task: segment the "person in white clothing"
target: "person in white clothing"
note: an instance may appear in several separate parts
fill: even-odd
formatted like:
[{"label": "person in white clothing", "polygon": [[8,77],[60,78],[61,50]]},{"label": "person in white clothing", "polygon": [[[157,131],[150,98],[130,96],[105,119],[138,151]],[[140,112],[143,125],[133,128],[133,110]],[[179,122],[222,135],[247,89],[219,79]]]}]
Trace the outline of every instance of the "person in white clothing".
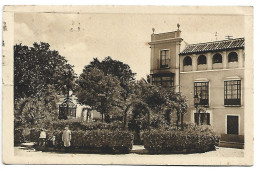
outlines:
[{"label": "person in white clothing", "polygon": [[64,132],[63,130],[62,139],[63,143],[64,141],[64,146],[66,150],[66,152],[68,152],[71,145],[71,132],[68,127],[69,126],[66,126]]},{"label": "person in white clothing", "polygon": [[39,146],[45,146],[46,142],[46,133],[44,129],[42,129],[40,133],[39,142]]}]

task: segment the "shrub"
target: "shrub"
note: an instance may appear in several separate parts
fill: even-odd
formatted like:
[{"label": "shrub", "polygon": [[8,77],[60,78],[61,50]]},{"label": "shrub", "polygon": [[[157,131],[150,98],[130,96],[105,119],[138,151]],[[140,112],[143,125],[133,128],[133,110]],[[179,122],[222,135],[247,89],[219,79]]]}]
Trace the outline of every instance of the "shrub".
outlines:
[{"label": "shrub", "polygon": [[[50,141],[54,135],[61,139],[61,135],[57,135],[57,134],[62,132],[67,125],[68,125],[70,130],[73,131],[81,131],[85,132],[86,130],[90,131],[91,130],[109,130],[113,131],[114,130],[120,129],[124,126],[123,125],[122,121],[115,121],[108,124],[100,121],[98,122],[89,122],[83,121],[77,118],[78,119],[64,120],[53,121],[47,126],[43,128],[48,129],[46,132],[47,136],[47,140],[46,138],[47,143],[52,144]],[[33,142],[38,142],[41,130],[42,127],[36,127],[29,129],[28,127],[26,130],[22,128],[15,128],[14,131],[14,143],[17,144],[24,142],[27,140]]]},{"label": "shrub", "polygon": [[[96,150],[99,152],[108,152],[129,153],[132,148],[133,144],[133,136],[129,131],[121,130],[89,130],[87,131],[72,131],[71,135],[72,137],[71,144],[72,148],[76,148],[88,150]],[[63,147],[62,136],[62,131],[56,131],[52,132],[49,132],[49,137],[55,136],[55,147],[59,147],[57,148]]]},{"label": "shrub", "polygon": [[54,130],[62,130],[68,125],[70,130],[74,131],[78,131],[83,130],[83,131],[88,130],[93,130],[108,129],[113,130],[124,127],[122,121],[116,121],[109,123],[105,123],[101,121],[93,122],[89,122],[83,121],[79,119],[72,119],[70,120],[63,120],[53,121],[49,129]]},{"label": "shrub", "polygon": [[145,135],[144,136],[144,147],[151,153],[168,153],[199,152],[204,152],[212,150],[214,150],[216,145],[218,144],[219,138],[216,134],[211,128],[203,126],[190,126],[183,130],[184,131],[170,130],[153,130],[147,131]]},{"label": "shrub", "polygon": [[155,114],[151,116],[151,120],[150,127],[154,129],[163,129],[167,127],[168,127],[168,123],[167,125],[165,118],[164,119],[163,115]]},{"label": "shrub", "polygon": [[38,142],[39,140],[39,138],[41,130],[39,129],[31,129],[30,132],[30,141],[33,142]]},{"label": "shrub", "polygon": [[23,133],[23,129],[14,129],[14,144],[16,145],[20,143],[24,142],[25,137],[24,137]]},{"label": "shrub", "polygon": [[29,141],[30,141],[30,129],[28,128],[14,128],[14,144],[17,145],[24,142]]}]

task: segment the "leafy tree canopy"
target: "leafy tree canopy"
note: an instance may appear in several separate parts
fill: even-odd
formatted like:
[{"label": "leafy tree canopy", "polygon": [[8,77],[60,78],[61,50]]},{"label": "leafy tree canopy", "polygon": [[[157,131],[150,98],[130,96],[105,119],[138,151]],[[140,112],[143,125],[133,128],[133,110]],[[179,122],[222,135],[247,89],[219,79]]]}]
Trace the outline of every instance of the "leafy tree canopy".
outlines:
[{"label": "leafy tree canopy", "polygon": [[77,81],[77,85],[78,85],[76,93],[78,100],[81,104],[89,105],[89,106],[107,116],[117,117],[116,115],[120,114],[122,113],[122,109],[120,109],[121,105],[122,105],[123,99],[121,95],[123,89],[120,85],[120,82],[117,77],[113,77],[112,75],[105,75],[104,72],[99,69],[95,67],[86,67],[83,71],[83,72],[79,77]]},{"label": "leafy tree canopy", "polygon": [[58,118],[57,107],[58,97],[53,86],[52,85],[48,85],[44,95],[40,97],[27,97],[18,99],[15,104],[14,107],[15,128],[20,127],[32,128],[36,126],[39,127],[44,127],[45,123],[50,121],[55,120]]},{"label": "leafy tree canopy", "polygon": [[65,57],[61,56],[58,51],[50,50],[50,44],[42,42],[40,43],[34,43],[32,48],[25,45],[20,44],[14,46],[14,96],[15,104],[14,109],[15,123],[17,127],[22,126],[29,127],[37,125],[43,125],[48,120],[53,120],[57,119],[58,111],[57,106],[58,98],[57,94],[66,94],[67,90],[67,85],[69,85],[72,90],[75,84],[74,81],[76,75],[73,70],[73,66],[69,64]]},{"label": "leafy tree canopy", "polygon": [[73,70],[73,66],[67,63],[65,57],[61,56],[58,51],[50,50],[50,44],[42,42],[40,43],[34,43],[32,48],[25,45],[20,44],[14,46],[14,95],[15,99],[34,96],[42,96],[48,85],[53,85],[55,89],[58,93],[65,93],[67,88],[66,85],[69,80],[71,88],[73,88],[74,82],[74,78],[76,75]]},{"label": "leafy tree canopy", "polygon": [[[176,114],[178,119],[177,121],[178,123],[180,118],[182,119],[183,115],[187,112],[187,105],[186,98],[179,93],[175,92],[173,87],[166,87],[168,88],[156,86],[146,82],[145,80],[142,80],[130,86],[133,91],[133,94],[132,99],[136,99],[134,98],[140,99],[148,105],[152,112],[151,118],[155,119],[154,118],[154,116],[158,116],[156,118],[161,120],[161,116],[162,117],[169,123],[171,119],[169,115],[172,113]],[[183,124],[182,121],[181,119],[181,124]]]},{"label": "leafy tree canopy", "polygon": [[128,91],[132,91],[129,88],[129,84],[135,81],[135,77],[136,73],[134,73],[131,69],[129,65],[117,60],[113,60],[110,56],[107,57],[103,59],[105,60],[100,61],[96,58],[93,59],[93,60],[89,65],[85,66],[85,69],[94,68],[96,68],[102,71],[106,77],[107,76],[110,75],[117,78],[120,82],[120,86],[125,90],[122,92],[122,96],[126,99],[130,92]]},{"label": "leafy tree canopy", "polygon": [[85,69],[92,68],[94,67],[102,71],[107,77],[107,75],[111,75],[117,77],[120,82],[121,85],[125,85],[135,80],[134,76],[135,78],[136,73],[133,73],[129,65],[117,60],[113,60],[110,56],[107,57],[103,59],[105,60],[100,61],[96,58],[95,57],[91,63],[85,67]]}]

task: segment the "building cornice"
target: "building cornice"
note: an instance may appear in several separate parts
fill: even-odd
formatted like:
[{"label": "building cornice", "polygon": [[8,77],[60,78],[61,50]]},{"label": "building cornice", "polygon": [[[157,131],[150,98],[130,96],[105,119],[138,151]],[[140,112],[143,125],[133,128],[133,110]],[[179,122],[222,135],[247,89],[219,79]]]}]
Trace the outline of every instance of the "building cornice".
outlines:
[{"label": "building cornice", "polygon": [[196,73],[207,72],[213,72],[226,71],[239,70],[243,70],[246,68],[233,68],[229,69],[221,69],[207,70],[192,71],[184,72],[179,72],[182,74]]},{"label": "building cornice", "polygon": [[180,42],[184,39],[180,38],[172,38],[168,39],[158,40],[156,41],[148,42],[149,45],[152,45],[166,43],[171,43],[175,42],[173,43],[178,42]]}]

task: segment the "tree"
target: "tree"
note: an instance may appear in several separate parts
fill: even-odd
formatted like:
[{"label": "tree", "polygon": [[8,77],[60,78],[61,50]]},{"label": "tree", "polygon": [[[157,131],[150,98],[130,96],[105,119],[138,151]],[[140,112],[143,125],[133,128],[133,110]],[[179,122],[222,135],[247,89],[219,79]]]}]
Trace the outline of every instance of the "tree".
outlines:
[{"label": "tree", "polygon": [[43,127],[47,126],[46,123],[52,120],[56,120],[58,118],[57,107],[58,98],[56,93],[52,91],[55,89],[50,85],[49,85],[46,90],[44,96],[38,97],[30,97],[20,98],[20,99],[16,101],[14,108],[15,123],[15,127],[33,128],[33,127],[37,126],[38,127]]},{"label": "tree", "polygon": [[64,77],[65,77],[66,70],[70,70],[70,79],[69,77],[71,88],[73,88],[74,82],[74,78],[76,75],[73,70],[73,66],[67,63],[67,61],[64,56],[59,55],[58,51],[50,50],[50,44],[41,42],[40,44],[36,43],[33,44],[33,47],[29,47],[25,45],[20,44],[14,46],[14,99],[16,99],[34,96],[42,96],[46,90],[48,85],[53,85],[56,92],[61,94],[66,92],[67,87],[65,86],[67,81]]},{"label": "tree", "polygon": [[117,78],[119,80],[120,84],[120,85],[124,90],[123,92],[122,90],[122,95],[124,98],[125,99],[129,96],[130,92],[129,84],[135,81],[135,77],[136,73],[133,73],[129,65],[117,60],[113,60],[112,58],[108,56],[104,60],[100,61],[96,58],[93,59],[93,60],[89,65],[85,66],[85,69],[94,68],[96,68],[102,71],[106,77],[107,76],[110,75]]},{"label": "tree", "polygon": [[50,50],[50,44],[41,42],[40,44],[36,43],[33,44],[33,47],[29,47],[25,45],[20,44],[14,46],[14,99],[15,109],[14,113],[16,126],[25,126],[29,127],[37,125],[44,122],[48,120],[52,120],[56,119],[58,114],[57,103],[57,94],[66,94],[68,82],[72,90],[75,84],[74,82],[76,75],[73,70],[73,65],[68,64],[67,60],[56,51],[54,50]]},{"label": "tree", "polygon": [[[181,122],[181,128],[183,128],[183,116],[187,111],[187,103],[185,97],[184,97],[179,93],[175,93],[174,88],[170,87],[167,88],[163,87],[159,87],[146,82],[147,81],[141,80],[143,81],[140,81],[131,87],[134,89],[133,95],[134,93],[135,98],[140,98],[143,102],[147,103],[147,104],[153,113],[153,115],[159,117],[156,119],[161,120],[161,116],[163,116],[165,121],[169,124],[171,124],[172,117],[171,116],[172,113],[175,113],[177,117],[176,124],[178,128],[179,122]],[[156,122],[153,116],[152,115],[152,119],[154,123],[156,123],[155,125],[159,125]]]},{"label": "tree", "polygon": [[121,95],[121,94],[123,90],[117,77],[113,77],[112,75],[105,75],[104,72],[94,67],[85,67],[82,74],[79,77],[77,81],[77,87],[76,94],[78,98],[78,101],[82,104],[91,106],[93,110],[94,109],[105,115],[105,118],[108,123],[110,118],[111,117],[119,117],[116,115],[121,115],[123,112],[123,99]]}]

